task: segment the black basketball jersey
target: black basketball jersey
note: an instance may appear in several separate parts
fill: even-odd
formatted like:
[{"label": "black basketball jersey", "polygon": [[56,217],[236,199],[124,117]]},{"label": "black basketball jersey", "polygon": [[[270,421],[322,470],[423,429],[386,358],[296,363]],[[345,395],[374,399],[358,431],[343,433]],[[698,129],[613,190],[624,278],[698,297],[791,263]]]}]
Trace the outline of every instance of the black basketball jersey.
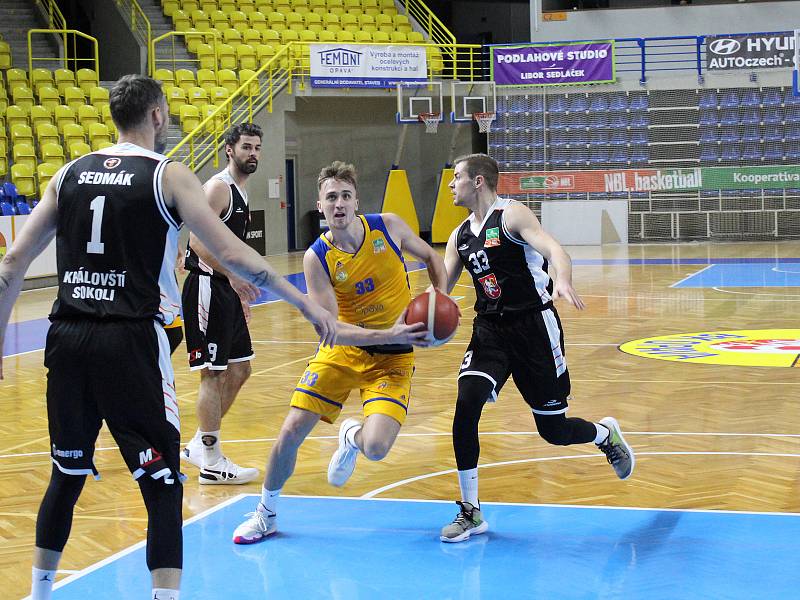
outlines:
[{"label": "black basketball jersey", "polygon": [[129,143],[123,143],[83,156],[70,163],[62,170],[56,187],[58,210],[56,242],[59,289],[51,314],[52,319],[82,317],[97,319],[135,319],[156,318],[169,325],[180,312],[180,296],[174,272],[178,235],[181,222],[177,212],[167,207],[162,194],[162,177],[168,161],[164,156]]},{"label": "black basketball jersey", "polygon": [[[229,187],[230,193],[228,206],[220,216],[222,220],[233,233],[243,241],[245,241],[249,229],[250,217],[247,194],[236,183],[227,168],[212,177],[224,181]],[[185,257],[185,269],[198,274],[209,275],[227,279],[224,275],[214,272],[213,268],[202,260],[188,244]]]},{"label": "black basketball jersey", "polygon": [[505,228],[503,216],[504,210],[513,200],[498,198],[489,211],[483,223],[477,223],[474,214],[470,215],[459,228],[455,239],[457,250],[462,262],[471,275],[476,291],[475,311],[479,314],[496,314],[508,311],[541,310],[551,305],[552,282],[547,272],[547,260],[523,240],[513,236]]}]

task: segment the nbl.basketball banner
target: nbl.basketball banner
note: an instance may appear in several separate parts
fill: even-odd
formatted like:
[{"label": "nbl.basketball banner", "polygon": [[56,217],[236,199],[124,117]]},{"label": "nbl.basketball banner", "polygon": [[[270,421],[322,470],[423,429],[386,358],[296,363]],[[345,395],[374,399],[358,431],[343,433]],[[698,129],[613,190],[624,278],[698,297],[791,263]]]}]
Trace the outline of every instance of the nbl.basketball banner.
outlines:
[{"label": "nbl.basketball banner", "polygon": [[615,81],[614,41],[595,41],[552,44],[533,44],[491,47],[491,64],[492,80],[499,86],[516,86],[609,83]]},{"label": "nbl.basketball banner", "polygon": [[784,166],[732,167],[711,167],[680,169],[631,169],[535,172],[502,172],[498,184],[498,193],[516,195],[534,193],[561,193],[566,192],[589,193],[622,192],[686,191],[729,189],[777,189],[800,188],[800,165]]},{"label": "nbl.basketball banner", "polygon": [[351,45],[343,44],[310,44],[310,79],[313,87],[355,87],[378,88],[395,87],[398,82],[428,81],[426,48],[422,46],[377,46],[362,44]]}]

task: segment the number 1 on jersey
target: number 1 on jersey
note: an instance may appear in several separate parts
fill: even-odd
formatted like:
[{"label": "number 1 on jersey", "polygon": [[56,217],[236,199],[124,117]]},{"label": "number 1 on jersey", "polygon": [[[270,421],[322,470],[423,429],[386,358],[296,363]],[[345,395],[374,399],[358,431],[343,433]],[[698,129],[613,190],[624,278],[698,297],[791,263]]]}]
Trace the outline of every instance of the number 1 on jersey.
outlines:
[{"label": "number 1 on jersey", "polygon": [[101,229],[105,200],[105,196],[96,196],[90,204],[90,209],[93,213],[91,231],[91,238],[87,245],[87,253],[96,254],[104,254],[104,243],[101,242]]}]

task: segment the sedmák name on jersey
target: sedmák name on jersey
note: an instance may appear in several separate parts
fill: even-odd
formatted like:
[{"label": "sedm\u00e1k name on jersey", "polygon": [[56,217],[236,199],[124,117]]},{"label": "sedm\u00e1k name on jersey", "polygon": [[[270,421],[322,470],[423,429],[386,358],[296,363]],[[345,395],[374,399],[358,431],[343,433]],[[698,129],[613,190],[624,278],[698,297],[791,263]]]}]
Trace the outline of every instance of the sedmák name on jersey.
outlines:
[{"label": "sedm\u00e1k name on jersey", "polygon": [[123,170],[118,173],[112,172],[84,171],[80,172],[77,184],[108,185],[114,185],[131,186],[133,177],[135,173],[128,173]]}]

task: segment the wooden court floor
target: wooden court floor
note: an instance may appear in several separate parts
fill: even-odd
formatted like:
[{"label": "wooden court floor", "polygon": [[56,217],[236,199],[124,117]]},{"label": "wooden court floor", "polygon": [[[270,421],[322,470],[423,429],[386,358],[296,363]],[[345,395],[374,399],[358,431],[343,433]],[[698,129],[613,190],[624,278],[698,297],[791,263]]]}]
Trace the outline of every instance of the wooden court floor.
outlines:
[{"label": "wooden court floor", "polygon": [[[719,259],[800,258],[800,246],[796,242],[580,247],[569,249],[576,262],[573,281],[589,307],[584,313],[560,304],[573,389],[570,414],[595,420],[615,415],[638,455],[635,475],[627,482],[618,481],[602,455],[591,446],[551,447],[536,435],[531,414],[510,381],[495,404],[487,405],[481,423],[481,497],[483,501],[750,511],[800,512],[800,424],[798,371],[791,368],[690,364],[627,355],[617,348],[624,342],[647,337],[694,332],[754,329],[789,329],[797,326],[798,287],[678,288],[669,287]],[[352,479],[341,491],[327,486],[325,469],[336,444],[336,427],[321,423],[301,449],[296,472],[284,489],[285,494],[363,496],[456,500],[458,493],[450,431],[456,387],[455,376],[470,334],[474,294],[465,274],[453,295],[461,296],[462,324],[455,338],[443,347],[418,351],[410,416],[388,458],[377,464],[361,458]],[[4,359],[5,380],[0,386],[0,568],[1,597],[18,598],[28,593],[36,512],[50,472],[41,350]],[[255,306],[251,328],[256,355],[251,378],[223,423],[223,451],[239,464],[261,467],[285,416],[289,395],[316,345],[312,329],[285,303]],[[60,578],[85,568],[145,538],[146,515],[137,489],[106,431],[102,431],[95,460],[103,481],[88,481],[77,506],[71,538],[62,561]],[[198,486],[195,469],[186,468],[184,519],[242,492],[258,493],[261,481],[244,486]],[[193,410],[199,376],[188,371],[181,350],[173,359],[185,441],[193,434],[196,424]],[[45,317],[52,301],[53,290],[24,292],[11,319],[15,322]],[[301,253],[269,258],[285,274],[301,271]],[[423,271],[410,274],[417,292],[428,284]],[[355,394],[343,415],[361,414]]]}]

